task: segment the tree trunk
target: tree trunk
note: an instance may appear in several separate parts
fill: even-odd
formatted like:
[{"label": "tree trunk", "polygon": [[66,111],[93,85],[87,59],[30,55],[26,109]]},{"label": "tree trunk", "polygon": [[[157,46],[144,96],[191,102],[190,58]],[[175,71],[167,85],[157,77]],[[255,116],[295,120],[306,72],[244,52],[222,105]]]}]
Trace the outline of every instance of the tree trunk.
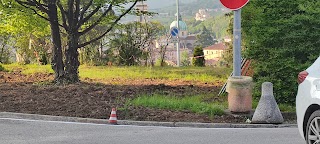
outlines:
[{"label": "tree trunk", "polygon": [[165,54],[165,51],[162,49],[164,49],[161,45],[160,54],[161,52],[160,59],[160,65],[162,68],[165,64],[164,63]]},{"label": "tree trunk", "polygon": [[160,45],[161,49],[160,50],[160,57],[161,61],[160,65],[161,67],[165,66],[165,56],[167,49],[168,44],[169,46],[169,42],[168,42],[170,38],[170,36],[167,36],[166,43],[167,41],[166,45]]},{"label": "tree trunk", "polygon": [[64,81],[64,66],[62,58],[62,53],[61,38],[58,20],[57,8],[56,4],[56,0],[50,0],[52,1],[48,1],[48,16],[50,20],[51,33],[53,46],[52,53],[52,59],[51,66],[55,73],[54,81],[57,83],[63,83]]},{"label": "tree trunk", "polygon": [[77,48],[78,50],[78,44],[79,38],[78,34],[70,33],[68,35],[68,46],[66,50],[66,58],[65,65],[66,63],[66,68],[65,73],[66,71],[66,76],[67,80],[71,83],[74,83],[79,82],[78,69],[80,64],[78,58],[79,52],[78,54]]}]

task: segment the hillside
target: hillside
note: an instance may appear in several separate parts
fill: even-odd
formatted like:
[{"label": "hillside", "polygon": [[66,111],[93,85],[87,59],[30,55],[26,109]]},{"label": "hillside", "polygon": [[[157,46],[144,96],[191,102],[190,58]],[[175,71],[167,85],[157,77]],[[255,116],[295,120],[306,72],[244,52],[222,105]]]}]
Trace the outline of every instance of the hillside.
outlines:
[{"label": "hillside", "polygon": [[[228,9],[224,8],[224,7],[220,2],[219,0],[190,0],[181,2],[181,0],[180,1],[180,12],[184,21],[187,23],[188,27],[190,33],[196,33],[205,25],[208,29],[214,33],[218,33],[219,37],[225,35],[225,31],[228,25],[229,19],[230,18],[221,18],[224,14],[230,12]],[[175,15],[176,11],[176,2],[177,1],[173,0],[169,3],[165,4],[169,6],[156,9],[152,9],[153,5],[157,5],[157,4],[161,5],[159,1],[153,0],[149,0],[148,2],[151,11],[159,13],[159,15],[154,16],[151,20],[160,21],[164,26],[169,26],[172,21],[176,19]],[[195,22],[194,18],[199,9],[207,9],[211,17],[208,21],[202,22]],[[218,25],[215,23],[219,23]]]},{"label": "hillside", "polygon": [[[160,0],[162,1],[158,0],[148,0],[145,2],[149,5],[150,9],[160,9],[168,7],[173,6],[176,4],[176,0]],[[182,1],[180,0],[180,3],[188,3],[196,1],[197,0],[184,0]]]},{"label": "hillside", "polygon": [[[180,13],[186,17],[192,17],[197,13],[199,9],[207,9],[212,10],[210,13],[212,15],[219,15],[226,12],[227,11],[223,11],[220,9],[225,7],[220,3],[220,1],[218,0],[190,0],[186,1],[180,2]],[[147,3],[150,4],[150,10],[155,12],[162,13],[169,13],[170,16],[173,16],[176,12],[176,3],[175,1],[171,1],[170,3],[165,4],[166,6],[158,8],[153,8],[153,4],[157,5],[156,4],[160,2],[154,3],[151,1]],[[214,10],[216,10],[218,11],[214,11]],[[160,5],[162,4],[157,4]]]},{"label": "hillside", "polygon": [[[180,0],[180,12],[182,15],[184,19],[190,19],[194,17],[197,12],[201,9],[208,9],[211,16],[215,17],[216,16],[220,16],[230,11],[226,9],[225,9],[223,5],[221,4],[219,0]],[[176,12],[176,0],[148,0],[145,2],[148,6],[148,11],[159,13],[159,15],[154,16],[153,19],[154,20],[162,22],[164,25],[168,25],[175,18],[174,16]],[[124,21],[131,21],[133,20],[137,18],[134,16],[127,16],[125,20]]]},{"label": "hillside", "polygon": [[[227,9],[220,3],[220,0],[180,0],[180,12],[184,21],[186,22],[188,27],[189,33],[194,34],[199,33],[204,25],[212,34],[216,36],[216,38],[220,39],[227,35],[226,31],[230,21],[230,17],[223,17],[224,14],[231,11]],[[158,21],[162,23],[165,27],[169,29],[171,22],[175,20],[176,8],[176,0],[148,0],[145,2],[148,6],[148,11],[159,13],[148,20],[154,21]],[[195,21],[194,17],[199,10],[200,9],[207,9],[211,17],[207,20],[203,22],[199,21]],[[137,20],[137,16],[127,16],[126,23],[133,20]]]}]

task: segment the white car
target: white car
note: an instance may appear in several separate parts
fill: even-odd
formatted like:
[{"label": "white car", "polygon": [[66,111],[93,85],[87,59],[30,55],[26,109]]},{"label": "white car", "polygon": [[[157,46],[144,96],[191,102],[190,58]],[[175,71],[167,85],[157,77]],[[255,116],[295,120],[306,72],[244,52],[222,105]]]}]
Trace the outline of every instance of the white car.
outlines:
[{"label": "white car", "polygon": [[307,144],[320,144],[320,57],[318,57],[318,59],[308,68],[304,71],[300,72],[298,76],[298,81],[299,85],[297,94],[296,99],[296,105],[297,123],[299,131],[302,137],[306,140]]}]

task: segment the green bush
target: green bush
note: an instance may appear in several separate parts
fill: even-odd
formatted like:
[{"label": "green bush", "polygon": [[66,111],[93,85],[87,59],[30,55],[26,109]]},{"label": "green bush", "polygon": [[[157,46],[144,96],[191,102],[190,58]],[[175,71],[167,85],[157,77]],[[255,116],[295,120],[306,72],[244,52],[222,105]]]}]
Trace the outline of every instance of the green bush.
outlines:
[{"label": "green bush", "polygon": [[261,84],[264,82],[272,82],[274,89],[274,95],[278,103],[284,103],[294,105],[298,85],[296,81],[298,73],[306,69],[319,55],[319,39],[320,35],[319,31],[315,31],[314,28],[319,28],[320,9],[318,9],[320,2],[315,2],[311,0],[283,1],[275,3],[274,0],[268,0],[262,1],[256,0],[252,0],[249,4],[244,7],[242,15],[243,23],[242,22],[244,57],[252,60],[253,64],[254,75],[253,78],[256,83],[254,97],[258,99],[261,95]]},{"label": "green bush", "polygon": [[258,101],[261,96],[261,91],[262,83],[266,82],[270,82],[274,84],[273,85],[274,95],[278,103],[289,104],[294,105],[295,103],[295,99],[298,85],[296,79],[297,81],[297,76],[299,72],[305,69],[305,67],[303,67],[299,64],[296,63],[298,62],[290,61],[288,58],[287,60],[283,60],[282,62],[275,60],[268,60],[268,62],[264,62],[256,63],[254,65],[254,74],[255,88],[253,96]]}]

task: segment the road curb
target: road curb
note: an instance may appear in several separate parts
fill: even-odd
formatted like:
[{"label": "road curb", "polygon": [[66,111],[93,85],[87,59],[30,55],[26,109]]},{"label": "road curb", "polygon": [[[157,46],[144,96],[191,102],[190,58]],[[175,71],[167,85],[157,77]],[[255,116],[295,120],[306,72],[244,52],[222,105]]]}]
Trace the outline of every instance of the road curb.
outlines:
[{"label": "road curb", "polygon": [[[122,120],[118,120],[118,125],[126,125],[147,126],[153,126],[174,127],[183,127],[204,128],[295,128],[298,126],[295,124],[242,124],[220,123],[205,123],[183,122],[166,122],[144,121],[140,121]],[[51,121],[72,122],[86,123],[103,124],[109,124],[107,119],[103,119],[81,118],[76,117],[54,116],[45,115],[31,114],[17,113],[5,112],[0,112],[0,118],[22,119],[35,120]]]}]

